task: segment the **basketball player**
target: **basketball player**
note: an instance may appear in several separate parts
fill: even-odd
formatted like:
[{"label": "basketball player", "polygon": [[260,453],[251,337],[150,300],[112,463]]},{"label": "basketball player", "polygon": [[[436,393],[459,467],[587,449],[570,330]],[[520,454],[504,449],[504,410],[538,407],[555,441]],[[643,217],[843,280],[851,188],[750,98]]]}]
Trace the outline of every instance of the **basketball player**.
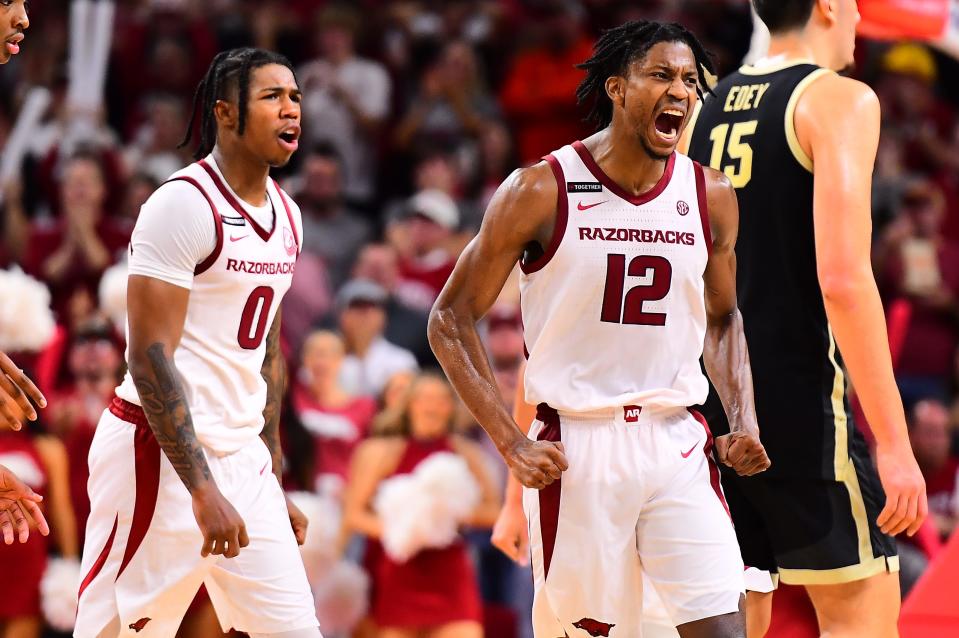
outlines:
[{"label": "basketball player", "polygon": [[284,498],[278,479],[281,463],[278,423],[286,372],[279,348],[281,298],[290,286],[301,238],[300,211],[269,177],[269,168],[286,164],[298,146],[301,95],[289,62],[280,55],[256,49],[238,49],[217,54],[197,91],[193,117],[201,113],[198,161],[173,175],[143,206],[131,240],[129,261],[127,374],[98,426],[90,453],[91,511],[87,529],[75,636],[172,636],[201,583],[205,584],[224,632],[231,627],[254,636],[320,637],[311,594],[297,546],[305,536],[306,518]]},{"label": "basketball player", "polygon": [[0,26],[3,30],[4,47],[0,52],[0,64],[5,64],[15,55],[20,52],[20,44],[24,38],[23,32],[29,27],[29,21],[27,8],[28,0],[4,0],[0,5]]},{"label": "basketball player", "polygon": [[[903,409],[893,376],[882,307],[870,265],[871,178],[878,141],[880,116],[878,99],[866,85],[834,73],[852,64],[858,13],[856,0],[753,0],[756,11],[772,32],[768,58],[723,80],[703,104],[691,136],[689,156],[724,172],[737,190],[742,220],[737,248],[739,297],[754,372],[757,415],[772,464],[771,471],[755,477],[726,476],[725,483],[745,563],[778,572],[782,582],[807,586],[824,636],[895,636],[899,604],[898,558],[893,535],[917,531],[927,513],[924,483],[909,445]],[[862,436],[851,421],[844,369],[848,369],[877,442],[878,479]]]},{"label": "basketball player", "polygon": [[[769,467],[753,414],[749,360],[735,297],[736,198],[727,179],[675,152],[710,63],[697,39],[678,24],[631,22],[604,33],[583,68],[588,72],[577,93],[580,101],[594,101],[592,114],[602,130],[587,139],[557,150],[540,163],[512,174],[493,197],[479,233],[463,254],[431,313],[429,334],[435,355],[524,488],[524,504],[530,524],[535,588],[533,621],[536,638],[638,635],[644,571],[649,576],[682,638],[745,636],[742,614],[743,566],[710,454],[715,444],[720,460],[747,476]],[[526,401],[539,407],[528,439],[503,407],[475,325],[496,298],[517,259],[521,264],[522,307],[529,358],[525,378]],[[706,398],[708,383],[697,363],[702,354],[734,425],[732,434],[714,442],[702,417],[686,408]]]}]

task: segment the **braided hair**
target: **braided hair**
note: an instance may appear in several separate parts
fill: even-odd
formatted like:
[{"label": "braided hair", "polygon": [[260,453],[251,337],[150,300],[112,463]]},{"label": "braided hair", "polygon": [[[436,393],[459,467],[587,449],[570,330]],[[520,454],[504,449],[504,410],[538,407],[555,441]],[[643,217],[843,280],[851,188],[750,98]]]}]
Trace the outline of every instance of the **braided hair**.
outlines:
[{"label": "braided hair", "polygon": [[243,135],[246,123],[249,95],[250,74],[257,68],[272,64],[278,64],[294,71],[291,62],[282,55],[261,49],[246,47],[221,52],[215,56],[203,78],[198,85],[194,95],[191,117],[184,136],[178,148],[186,147],[191,141],[198,110],[201,114],[199,146],[194,154],[194,159],[201,159],[211,152],[216,142],[217,130],[214,108],[218,100],[228,100],[235,90],[239,107],[238,134]]},{"label": "braided hair", "polygon": [[612,120],[613,105],[606,92],[605,85],[607,78],[616,75],[625,75],[631,62],[643,57],[655,45],[662,42],[683,42],[692,50],[698,67],[699,83],[697,93],[702,99],[704,90],[711,93],[707,79],[707,73],[715,75],[715,68],[709,54],[694,34],[678,23],[664,23],[643,20],[627,22],[617,27],[604,31],[594,46],[592,57],[576,66],[588,73],[579,85],[576,92],[577,104],[582,105],[593,100],[587,119],[595,123],[598,130],[607,127]]}]

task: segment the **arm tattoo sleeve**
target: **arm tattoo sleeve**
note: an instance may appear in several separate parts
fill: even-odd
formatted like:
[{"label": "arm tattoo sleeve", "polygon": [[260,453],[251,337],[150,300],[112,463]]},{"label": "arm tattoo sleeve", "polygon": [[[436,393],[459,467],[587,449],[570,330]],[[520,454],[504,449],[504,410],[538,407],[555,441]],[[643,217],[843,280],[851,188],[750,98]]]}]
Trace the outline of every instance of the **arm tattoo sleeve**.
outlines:
[{"label": "arm tattoo sleeve", "polygon": [[133,377],[146,417],[157,441],[186,487],[191,492],[203,483],[212,479],[210,470],[195,432],[191,416],[175,366],[165,355],[162,343],[155,343],[147,348],[147,365],[139,366]]},{"label": "arm tattoo sleeve", "polygon": [[271,454],[273,470],[279,480],[282,480],[282,455],[279,432],[281,405],[286,382],[286,364],[280,350],[280,315],[279,310],[267,336],[266,351],[261,369],[261,373],[267,385],[267,394],[264,412],[264,426],[261,435]]}]

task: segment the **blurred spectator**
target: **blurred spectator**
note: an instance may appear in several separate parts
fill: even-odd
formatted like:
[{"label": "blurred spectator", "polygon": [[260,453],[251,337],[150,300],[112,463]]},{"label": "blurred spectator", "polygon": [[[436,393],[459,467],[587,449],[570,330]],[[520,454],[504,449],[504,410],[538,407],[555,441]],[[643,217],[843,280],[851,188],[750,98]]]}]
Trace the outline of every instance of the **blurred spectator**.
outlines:
[{"label": "blurred spectator", "polygon": [[141,172],[136,172],[128,180],[124,195],[122,207],[120,213],[120,219],[129,226],[131,233],[142,206],[162,182],[154,179],[151,175]]},{"label": "blurred spectator", "polygon": [[507,306],[494,306],[485,317],[486,333],[486,347],[501,396],[510,410],[516,393],[519,367],[524,357],[524,346],[522,322],[518,308]]},{"label": "blurred spectator", "polygon": [[381,395],[390,376],[404,370],[415,370],[417,366],[416,360],[410,352],[386,340],[383,335],[386,321],[385,305],[387,301],[387,292],[370,280],[355,279],[344,285],[337,297],[337,306],[339,314],[339,326],[345,342],[347,355],[342,365],[341,380],[343,389],[351,394],[373,397]]},{"label": "blurred spectator", "polygon": [[123,354],[115,340],[109,326],[104,322],[93,322],[81,328],[75,336],[67,354],[70,385],[52,396],[48,411],[51,431],[63,440],[69,457],[75,461],[69,467],[70,497],[77,521],[79,542],[83,545],[86,523],[90,509],[87,485],[89,474],[87,459],[99,419],[113,398],[115,389],[122,379],[124,368]]},{"label": "blurred spectator", "polygon": [[[296,273],[282,303],[283,310],[281,332],[283,339],[284,355],[287,361],[292,361],[300,350],[304,339],[314,324],[328,315],[332,307],[333,291],[329,283],[329,276],[326,265],[321,257],[305,250],[297,258]],[[310,237],[307,233],[304,242]],[[305,224],[306,218],[304,214],[303,219]]]},{"label": "blurred spectator", "polygon": [[419,87],[395,131],[396,145],[403,151],[430,145],[452,150],[458,148],[470,138],[478,138],[484,121],[497,115],[498,109],[495,101],[488,92],[481,76],[474,51],[466,42],[452,41],[446,45],[437,58],[421,75]]},{"label": "blurred spectator", "polygon": [[443,192],[431,189],[418,192],[408,202],[405,218],[391,226],[389,233],[390,240],[400,256],[400,281],[395,290],[396,296],[407,306],[428,312],[453,270],[458,255],[449,250],[460,219],[459,212],[455,202]]},{"label": "blurred spectator", "polygon": [[915,405],[909,419],[909,431],[911,443],[918,463],[926,482],[930,516],[943,539],[947,539],[955,528],[959,511],[959,457],[950,453],[949,426],[949,413],[945,405],[937,400],[922,400]]},{"label": "blurred spectator", "polygon": [[452,390],[444,379],[431,375],[421,375],[414,380],[398,412],[380,419],[378,436],[361,444],[353,460],[345,507],[345,527],[369,538],[364,562],[372,580],[371,615],[379,628],[390,635],[407,636],[411,632],[441,632],[463,638],[479,638],[483,635],[481,626],[482,612],[474,568],[461,539],[444,548],[421,550],[405,562],[396,562],[388,556],[378,540],[389,523],[373,512],[373,499],[381,483],[394,476],[411,473],[418,464],[433,454],[447,452],[462,456],[481,490],[482,499],[467,524],[488,529],[498,516],[499,505],[496,488],[486,468],[485,457],[475,444],[451,434],[455,402]]},{"label": "blurred spectator", "polygon": [[0,588],[0,625],[4,630],[4,636],[23,638],[39,638],[42,632],[40,583],[46,568],[48,553],[54,545],[63,558],[78,559],[79,553],[76,532],[76,524],[70,502],[68,483],[68,457],[60,440],[43,432],[42,426],[39,422],[29,422],[22,431],[0,431],[0,463],[11,470],[30,487],[45,498],[41,506],[50,525],[51,536],[46,537],[32,530],[26,543],[9,545],[0,543],[0,560],[4,574],[15,577],[4,578]]},{"label": "blurred spectator", "polygon": [[71,157],[64,165],[61,192],[64,217],[51,223],[33,222],[23,258],[24,270],[46,282],[50,286],[55,308],[61,318],[67,317],[69,300],[78,290],[95,295],[97,284],[104,270],[122,256],[129,241],[129,229],[104,212],[106,193],[104,177],[97,155],[81,152]]},{"label": "blurred spectator", "polygon": [[953,354],[959,341],[959,245],[944,238],[941,233],[944,205],[941,193],[934,184],[925,180],[915,180],[907,189],[902,200],[902,210],[898,217],[886,227],[876,247],[876,263],[887,293],[910,301],[912,306],[911,318],[897,368],[897,378],[906,406],[923,397],[935,397],[943,401],[948,400],[948,380],[952,374]]},{"label": "blurred spectator", "polygon": [[171,175],[188,164],[190,160],[189,153],[177,148],[183,136],[183,122],[187,120],[183,102],[172,95],[156,94],[148,100],[148,119],[136,133],[132,142],[127,148],[125,155],[125,161],[128,171],[144,173],[154,180],[158,184],[163,182]]},{"label": "blurred spectator", "polygon": [[936,172],[943,164],[948,145],[943,142],[951,139],[955,120],[952,110],[937,98],[934,87],[938,74],[936,61],[929,49],[920,44],[912,43],[901,43],[890,48],[884,55],[881,61],[883,73],[878,82],[877,91],[882,101],[883,132],[896,132],[903,141],[906,164],[910,169]]},{"label": "blurred spectator", "polygon": [[337,288],[349,277],[350,269],[360,248],[371,238],[370,223],[346,205],[343,198],[342,162],[333,145],[322,143],[314,147],[304,159],[300,173],[290,184],[290,194],[301,208],[303,228],[303,250],[321,258],[326,265],[332,287]]},{"label": "blurred spectator", "polygon": [[412,370],[403,370],[392,375],[389,379],[380,396],[379,408],[379,412],[384,413],[392,413],[400,408],[412,382],[417,375],[417,372]]},{"label": "blurred spectator", "polygon": [[428,318],[428,312],[406,306],[396,297],[395,292],[400,283],[399,260],[395,249],[387,244],[368,244],[360,252],[353,270],[353,278],[371,280],[383,288],[389,296],[384,307],[387,318],[387,325],[384,335],[388,341],[412,352],[420,366],[425,368],[436,366],[437,362],[428,341],[426,329]]},{"label": "blurred spectator", "polygon": [[301,67],[298,72],[300,86],[304,93],[303,106],[304,132],[311,141],[325,140],[334,145],[343,159],[345,183],[344,192],[348,199],[368,203],[374,194],[376,173],[374,165],[375,135],[387,117],[390,101],[390,80],[384,68],[377,62],[357,57],[355,49],[355,40],[362,21],[357,9],[346,4],[331,4],[319,13],[317,35],[321,57]]},{"label": "blurred spectator", "polygon": [[368,433],[370,424],[377,408],[375,400],[368,396],[355,396],[344,390],[339,379],[345,352],[343,340],[333,332],[321,330],[311,334],[304,343],[300,373],[292,389],[292,404],[300,422],[313,436],[315,441],[314,468],[314,481],[308,487],[313,491],[339,498],[348,474],[349,462],[355,447]]},{"label": "blurred spectator", "polygon": [[535,13],[530,28],[541,30],[541,42],[529,50],[520,53],[515,57],[500,94],[500,101],[515,134],[520,162],[525,164],[534,162],[547,153],[587,134],[589,129],[581,122],[582,115],[576,104],[576,89],[584,74],[574,67],[592,55],[592,39],[580,30],[582,8],[573,0],[547,0],[540,11]]}]

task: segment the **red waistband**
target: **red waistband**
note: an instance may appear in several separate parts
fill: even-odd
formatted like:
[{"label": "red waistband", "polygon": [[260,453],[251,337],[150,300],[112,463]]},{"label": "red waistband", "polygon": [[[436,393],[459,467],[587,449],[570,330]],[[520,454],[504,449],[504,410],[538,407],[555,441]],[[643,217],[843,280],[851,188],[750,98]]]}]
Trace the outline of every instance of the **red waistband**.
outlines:
[{"label": "red waistband", "polygon": [[114,397],[109,407],[110,412],[122,420],[139,427],[149,427],[144,411],[141,407],[118,397]]},{"label": "red waistband", "polygon": [[558,419],[558,412],[546,403],[540,403],[536,409],[536,419],[544,423],[547,423],[552,421]]},{"label": "red waistband", "polygon": [[[537,406],[536,413],[536,419],[545,423],[557,420],[559,417],[557,410],[546,403],[541,403]],[[612,411],[623,409],[626,422],[638,420],[638,417],[642,410],[642,406],[630,405],[619,408],[611,408]]]}]

